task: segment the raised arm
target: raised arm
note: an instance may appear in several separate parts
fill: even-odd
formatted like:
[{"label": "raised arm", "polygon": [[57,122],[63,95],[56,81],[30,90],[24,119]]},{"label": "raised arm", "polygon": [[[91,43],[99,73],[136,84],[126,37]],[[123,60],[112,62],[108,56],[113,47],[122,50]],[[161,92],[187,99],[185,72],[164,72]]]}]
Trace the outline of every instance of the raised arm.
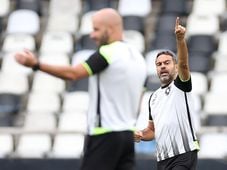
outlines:
[{"label": "raised arm", "polygon": [[188,50],[186,42],[185,37],[186,28],[181,25],[180,26],[180,21],[179,17],[177,17],[175,26],[175,30],[177,46],[178,64],[178,74],[180,78],[182,81],[186,81],[189,80],[190,76],[189,64],[188,59]]},{"label": "raised arm", "polygon": [[16,61],[21,64],[28,67],[41,70],[42,71],[57,77],[68,80],[75,80],[86,77],[89,75],[87,71],[82,64],[78,64],[78,65],[74,67],[70,66],[59,66],[51,65],[39,62],[37,57],[34,54],[27,50],[24,50],[24,51],[16,53],[15,56]]}]

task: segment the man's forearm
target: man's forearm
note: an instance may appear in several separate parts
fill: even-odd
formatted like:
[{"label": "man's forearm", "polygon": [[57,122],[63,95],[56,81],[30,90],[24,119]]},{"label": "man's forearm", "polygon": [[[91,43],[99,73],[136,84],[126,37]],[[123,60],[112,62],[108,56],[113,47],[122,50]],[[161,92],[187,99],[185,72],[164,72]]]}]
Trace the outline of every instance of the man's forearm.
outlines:
[{"label": "man's forearm", "polygon": [[80,67],[79,69],[71,66],[53,66],[48,64],[42,63],[40,63],[39,68],[42,71],[49,74],[62,79],[67,80],[75,80],[88,76],[88,74],[86,70],[84,69],[82,65],[79,65],[75,67]]}]

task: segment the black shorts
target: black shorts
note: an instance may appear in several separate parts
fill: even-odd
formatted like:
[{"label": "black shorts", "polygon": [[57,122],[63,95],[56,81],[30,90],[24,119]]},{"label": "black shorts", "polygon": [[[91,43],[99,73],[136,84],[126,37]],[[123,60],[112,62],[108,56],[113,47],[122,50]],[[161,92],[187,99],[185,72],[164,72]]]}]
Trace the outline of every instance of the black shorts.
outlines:
[{"label": "black shorts", "polygon": [[178,155],[159,162],[157,164],[158,170],[196,170],[197,160],[197,151],[192,151],[182,154]]},{"label": "black shorts", "polygon": [[122,132],[112,132],[100,135],[94,136],[87,136],[86,139],[85,145],[84,156],[82,160],[81,169],[82,170],[133,170],[135,163],[135,156],[134,145],[133,132],[131,131],[124,131]]}]

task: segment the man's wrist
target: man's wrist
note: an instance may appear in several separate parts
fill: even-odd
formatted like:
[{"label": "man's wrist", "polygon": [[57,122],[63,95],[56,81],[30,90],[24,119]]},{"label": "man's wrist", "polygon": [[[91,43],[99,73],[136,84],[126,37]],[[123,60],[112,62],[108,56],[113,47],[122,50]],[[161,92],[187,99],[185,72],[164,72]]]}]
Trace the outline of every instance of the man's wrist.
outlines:
[{"label": "man's wrist", "polygon": [[141,130],[141,136],[140,140],[143,141],[143,130]]},{"label": "man's wrist", "polygon": [[179,42],[185,42],[185,38],[183,37],[181,38],[176,38],[176,41]]},{"label": "man's wrist", "polygon": [[34,71],[40,70],[40,62],[38,60],[37,62],[32,68],[33,72]]}]

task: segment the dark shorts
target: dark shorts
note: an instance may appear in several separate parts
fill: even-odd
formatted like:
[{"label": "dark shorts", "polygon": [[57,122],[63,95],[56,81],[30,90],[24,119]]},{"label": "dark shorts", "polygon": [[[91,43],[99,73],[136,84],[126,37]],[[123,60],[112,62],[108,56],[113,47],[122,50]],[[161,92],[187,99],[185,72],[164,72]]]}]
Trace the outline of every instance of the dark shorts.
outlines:
[{"label": "dark shorts", "polygon": [[171,158],[161,161],[157,163],[158,170],[196,170],[197,160],[197,151],[191,151],[189,152],[175,156]]},{"label": "dark shorts", "polygon": [[84,156],[82,160],[81,169],[82,170],[133,170],[134,168],[135,162],[134,141],[133,136],[133,132],[129,131],[125,131],[121,132],[113,132],[95,136],[87,136],[86,138]]}]

